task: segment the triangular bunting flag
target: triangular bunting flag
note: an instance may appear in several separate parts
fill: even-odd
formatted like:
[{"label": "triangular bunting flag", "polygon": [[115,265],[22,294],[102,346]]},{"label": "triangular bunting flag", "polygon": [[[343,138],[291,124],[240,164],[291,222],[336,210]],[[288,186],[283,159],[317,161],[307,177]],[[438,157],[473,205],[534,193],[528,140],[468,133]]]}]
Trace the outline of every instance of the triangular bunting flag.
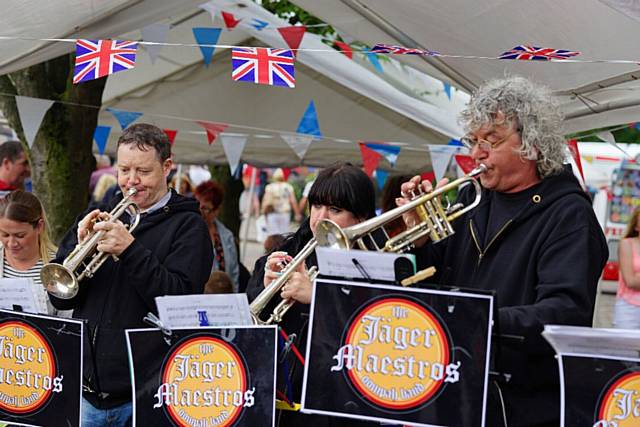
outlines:
[{"label": "triangular bunting flag", "polygon": [[228,12],[222,11],[221,14],[225,23],[226,28],[229,30],[233,30],[241,20],[242,19],[236,19],[233,14]]},{"label": "triangular bunting flag", "polygon": [[353,52],[351,48],[347,43],[339,41],[334,41],[334,45],[346,56],[350,59],[353,59]]},{"label": "triangular bunting flag", "polygon": [[445,82],[443,82],[444,87],[444,91],[446,94],[449,100],[451,100],[451,85]]},{"label": "triangular bunting flag", "polygon": [[301,43],[303,37],[306,31],[306,27],[302,25],[300,26],[296,26],[284,27],[278,28],[278,30],[287,44],[293,51],[294,55],[297,55],[297,50]]},{"label": "triangular bunting flag", "polygon": [[460,140],[454,139],[450,139],[447,145],[452,146],[457,146],[462,147],[464,146],[461,142]]},{"label": "triangular bunting flag", "polygon": [[623,149],[616,143],[614,135],[609,131],[603,131],[596,133],[596,136],[614,147],[620,151],[628,158],[633,158],[632,156]]},{"label": "triangular bunting flag", "polygon": [[93,138],[98,148],[99,154],[104,154],[109,134],[110,134],[111,128],[110,126],[102,126],[98,125],[95,130]]},{"label": "triangular bunting flag", "polygon": [[366,174],[370,177],[372,177],[373,172],[377,167],[382,157],[379,153],[369,148],[363,143],[359,143],[363,164],[363,168]]},{"label": "triangular bunting flag", "polygon": [[375,171],[377,183],[379,189],[383,189],[385,183],[388,177],[388,172],[382,169],[376,169]]},{"label": "triangular bunting flag", "polygon": [[286,142],[301,160],[303,159],[310,145],[313,140],[313,136],[303,135],[281,134],[282,139]]},{"label": "triangular bunting flag", "polygon": [[322,138],[322,134],[320,130],[318,120],[317,113],[315,107],[313,99],[309,104],[299,123],[297,130],[297,133],[312,135],[317,137]]},{"label": "triangular bunting flag", "polygon": [[54,102],[53,100],[49,100],[22,96],[15,96],[18,111],[24,134],[29,148],[31,148],[44,116]]},{"label": "triangular bunting flag", "polygon": [[289,177],[291,173],[291,168],[288,168],[284,167],[282,168],[281,168],[283,173],[284,181],[287,182]]},{"label": "triangular bunting flag", "polygon": [[221,133],[220,136],[221,141],[225,155],[229,164],[231,175],[234,175],[238,166],[245,146],[247,141],[247,135],[243,134],[229,134]]},{"label": "triangular bunting flag", "polygon": [[373,53],[368,50],[364,51],[364,52],[367,56],[367,57],[377,72],[382,73],[384,72],[382,67],[379,61],[377,54]]},{"label": "triangular bunting flag", "polygon": [[215,0],[212,0],[208,2],[200,5],[198,7],[208,12],[209,13],[212,20],[212,23],[215,19],[215,15],[216,11],[215,4]]},{"label": "triangular bunting flag", "polygon": [[200,125],[206,130],[209,145],[211,145],[220,133],[224,132],[228,126],[228,124],[220,123],[209,122],[199,121],[195,121]]},{"label": "triangular bunting flag", "polygon": [[576,139],[566,141],[569,148],[571,154],[578,169],[583,182],[585,181],[584,176],[584,174],[581,162],[581,157],[579,153],[577,141]]},{"label": "triangular bunting flag", "polygon": [[204,59],[205,66],[208,66],[210,64],[212,56],[216,48],[212,46],[202,46],[205,45],[216,45],[218,41],[221,32],[221,28],[203,27],[198,28],[192,28],[194,36],[197,43],[198,43]]},{"label": "triangular bunting flag", "polygon": [[177,130],[163,129],[163,130],[167,136],[171,145],[172,146],[173,146],[177,132]]},{"label": "triangular bunting flag", "polygon": [[255,18],[253,18],[253,22],[250,25],[256,29],[256,30],[260,31],[266,27],[268,26],[268,22]]},{"label": "triangular bunting flag", "polygon": [[141,30],[142,40],[146,42],[150,42],[161,43],[161,44],[148,45],[146,44],[143,45],[149,56],[152,64],[154,65],[163,47],[163,43],[165,43],[167,34],[171,26],[167,24],[156,23],[145,27]]},{"label": "triangular bunting flag", "polygon": [[140,112],[132,112],[110,108],[106,108],[106,111],[112,113],[119,123],[123,131],[126,128],[133,122],[138,118],[144,114]]},{"label": "triangular bunting flag", "polygon": [[429,145],[429,151],[430,149],[432,167],[437,181],[441,179],[444,175],[452,157],[454,153],[458,151],[458,148],[456,147],[441,145]]},{"label": "triangular bunting flag", "polygon": [[375,151],[384,157],[388,161],[392,168],[395,167],[400,150],[400,147],[396,146],[392,146],[387,144],[381,143],[371,143],[365,142],[365,145],[369,148]]},{"label": "triangular bunting flag", "polygon": [[472,158],[472,157],[468,155],[464,155],[456,154],[455,159],[458,165],[462,170],[464,174],[468,174],[470,172],[476,167],[475,162]]}]

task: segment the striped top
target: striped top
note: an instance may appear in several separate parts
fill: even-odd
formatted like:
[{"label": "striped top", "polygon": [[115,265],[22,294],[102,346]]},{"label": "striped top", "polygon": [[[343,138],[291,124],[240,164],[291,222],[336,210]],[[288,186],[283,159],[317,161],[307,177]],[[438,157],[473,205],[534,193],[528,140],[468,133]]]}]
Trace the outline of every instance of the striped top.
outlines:
[{"label": "striped top", "polygon": [[40,271],[44,265],[41,259],[37,263],[27,270],[19,270],[12,267],[8,264],[6,256],[2,258],[2,277],[9,279],[31,279],[31,281],[38,306],[38,311],[43,314],[49,314],[61,317],[71,317],[72,310],[58,310],[51,304],[47,292],[42,285],[42,279],[40,279]]},{"label": "striped top", "polygon": [[45,314],[49,312],[50,314],[50,310],[48,307],[48,298],[47,293],[43,286],[40,276],[40,271],[44,264],[42,260],[38,260],[36,264],[27,270],[18,270],[9,265],[5,257],[4,261],[2,278],[22,278],[31,279],[31,282],[34,288],[34,292],[40,312]]}]

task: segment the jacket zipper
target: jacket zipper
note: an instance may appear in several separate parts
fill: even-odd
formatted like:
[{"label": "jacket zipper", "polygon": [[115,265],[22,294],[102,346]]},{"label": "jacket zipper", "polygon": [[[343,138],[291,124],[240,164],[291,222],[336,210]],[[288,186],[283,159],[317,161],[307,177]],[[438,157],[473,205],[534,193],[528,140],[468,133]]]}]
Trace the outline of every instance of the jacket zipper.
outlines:
[{"label": "jacket zipper", "polygon": [[469,226],[473,240],[479,253],[479,257],[478,259],[477,266],[479,266],[484,256],[490,247],[493,243],[500,235],[513,220],[510,219],[502,226],[489,242],[484,250],[482,250],[479,243],[474,230],[473,224],[473,220],[469,220]]}]

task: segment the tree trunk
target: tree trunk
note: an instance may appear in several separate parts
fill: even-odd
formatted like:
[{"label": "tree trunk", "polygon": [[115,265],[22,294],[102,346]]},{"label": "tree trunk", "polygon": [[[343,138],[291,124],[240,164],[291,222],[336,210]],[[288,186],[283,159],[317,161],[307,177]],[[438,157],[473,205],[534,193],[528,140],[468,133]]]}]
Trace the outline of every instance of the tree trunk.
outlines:
[{"label": "tree trunk", "polygon": [[210,166],[209,168],[212,176],[212,180],[221,185],[224,189],[224,197],[221,211],[217,217],[231,230],[235,237],[237,243],[239,240],[239,235],[241,220],[239,205],[240,196],[245,187],[241,179],[235,179],[230,173],[228,165],[220,165],[218,166]]},{"label": "tree trunk", "polygon": [[16,131],[28,154],[31,165],[34,192],[42,202],[50,225],[51,236],[55,241],[59,241],[79,213],[85,209],[89,200],[89,181],[91,173],[95,167],[95,160],[92,154],[93,135],[98,119],[106,77],[76,85],[72,85],[73,55],[70,54],[0,77],[0,92],[58,101],[54,103],[44,117],[31,149],[28,149],[19,117],[14,97],[6,96],[0,98],[0,105],[11,127]]}]

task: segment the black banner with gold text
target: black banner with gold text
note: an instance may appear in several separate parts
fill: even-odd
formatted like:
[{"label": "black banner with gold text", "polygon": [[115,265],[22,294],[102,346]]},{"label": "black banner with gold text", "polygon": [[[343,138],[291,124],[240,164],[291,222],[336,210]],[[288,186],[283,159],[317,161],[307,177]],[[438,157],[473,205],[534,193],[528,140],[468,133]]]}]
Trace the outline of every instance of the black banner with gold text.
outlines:
[{"label": "black banner with gold text", "polygon": [[80,425],[82,350],[83,323],[78,320],[0,310],[0,420],[16,425],[63,427]]},{"label": "black banner with gold text", "polygon": [[493,299],[490,294],[405,288],[397,286],[374,285],[345,281],[318,279],[315,287],[305,369],[305,380],[302,404],[304,412],[388,422],[451,426],[484,425]]},{"label": "black banner with gold text", "polygon": [[174,329],[170,338],[157,329],[126,330],[130,365],[133,378],[132,388],[134,395],[134,425],[211,427],[246,426],[273,426],[275,407],[275,374],[276,328],[272,326],[251,327],[215,328],[206,327]]}]

